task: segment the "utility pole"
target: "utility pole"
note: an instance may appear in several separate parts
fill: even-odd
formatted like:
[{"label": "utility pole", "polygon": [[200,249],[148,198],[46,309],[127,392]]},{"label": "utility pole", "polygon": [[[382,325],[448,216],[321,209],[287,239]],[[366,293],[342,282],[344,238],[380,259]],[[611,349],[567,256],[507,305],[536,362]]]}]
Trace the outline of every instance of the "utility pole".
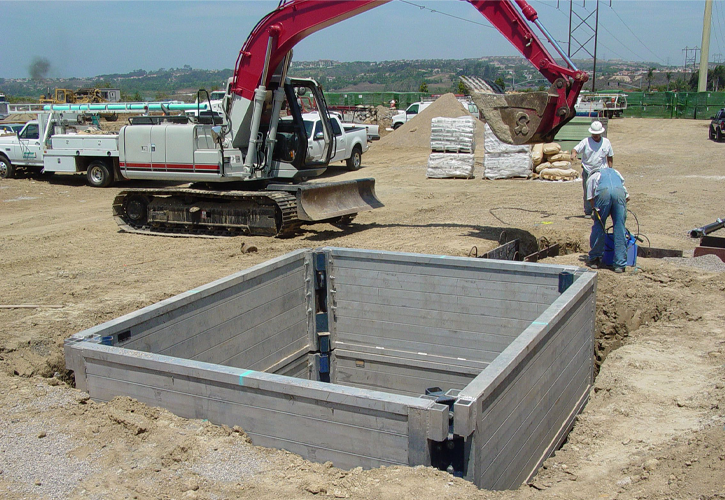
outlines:
[{"label": "utility pole", "polygon": [[705,0],[705,7],[703,23],[702,43],[700,53],[700,62],[698,86],[698,92],[702,92],[706,91],[707,81],[709,54],[712,8],[712,0]]}]

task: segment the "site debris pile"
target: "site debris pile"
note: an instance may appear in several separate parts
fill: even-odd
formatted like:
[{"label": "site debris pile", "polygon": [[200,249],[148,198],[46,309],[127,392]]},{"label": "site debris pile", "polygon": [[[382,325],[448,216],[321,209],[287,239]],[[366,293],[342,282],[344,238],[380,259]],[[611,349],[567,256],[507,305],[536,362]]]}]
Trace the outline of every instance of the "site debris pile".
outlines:
[{"label": "site debris pile", "polygon": [[475,137],[476,122],[472,116],[456,118],[437,117],[432,119],[430,145],[432,152],[429,158],[427,173],[427,178],[473,178],[474,167]]},{"label": "site debris pile", "polygon": [[532,158],[534,169],[533,178],[540,178],[543,180],[572,180],[579,177],[579,173],[572,168],[571,156],[569,152],[561,150],[561,146],[557,143],[540,143],[534,145],[532,149]]},{"label": "site debris pile", "polygon": [[[390,133],[377,142],[375,146],[377,150],[394,149],[408,149],[429,150],[431,138],[432,119],[438,117],[457,118],[471,116],[469,112],[457,99],[454,94],[450,93],[440,97],[423,111],[408,121],[395,131]],[[475,133],[475,140],[479,143],[483,141],[482,127],[477,127]]]},{"label": "site debris pile", "polygon": [[527,178],[531,176],[533,169],[531,147],[527,145],[511,145],[500,140],[493,132],[490,126],[486,123],[484,135],[484,147],[485,151],[484,164],[484,179],[501,179],[519,177]]}]

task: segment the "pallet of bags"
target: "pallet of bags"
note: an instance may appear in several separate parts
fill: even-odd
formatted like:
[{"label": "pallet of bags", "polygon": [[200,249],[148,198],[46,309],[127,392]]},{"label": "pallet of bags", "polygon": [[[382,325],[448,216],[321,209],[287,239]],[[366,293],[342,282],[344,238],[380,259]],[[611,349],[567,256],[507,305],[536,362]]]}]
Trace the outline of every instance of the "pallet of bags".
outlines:
[{"label": "pallet of bags", "polygon": [[579,178],[579,173],[573,168],[570,153],[566,151],[562,151],[558,143],[535,144],[532,149],[532,158],[534,169],[534,178],[539,178],[545,180],[572,180]]},{"label": "pallet of bags", "polygon": [[468,179],[473,178],[474,166],[474,155],[470,153],[432,153],[429,157],[428,166],[426,174],[426,178],[461,178]]},{"label": "pallet of bags", "polygon": [[483,163],[484,165],[484,173],[483,178],[488,179],[501,179],[519,177],[528,178],[532,173],[533,168],[531,147],[527,145],[512,145],[499,140],[492,131],[490,127],[486,123],[484,135],[484,146],[485,154]]},{"label": "pallet of bags", "polygon": [[532,161],[530,152],[511,153],[486,153],[484,157],[484,179],[501,179],[519,177],[528,178],[532,173]]},{"label": "pallet of bags", "polygon": [[472,116],[458,118],[436,117],[431,120],[431,150],[434,152],[475,153],[475,129],[476,123]]}]

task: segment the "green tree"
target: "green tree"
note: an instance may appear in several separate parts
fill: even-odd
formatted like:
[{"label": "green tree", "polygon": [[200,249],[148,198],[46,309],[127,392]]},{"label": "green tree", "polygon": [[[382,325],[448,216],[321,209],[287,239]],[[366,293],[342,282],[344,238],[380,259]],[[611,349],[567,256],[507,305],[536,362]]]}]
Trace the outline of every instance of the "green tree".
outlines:
[{"label": "green tree", "polygon": [[672,77],[672,73],[668,71],[668,72],[665,73],[665,75],[667,82],[667,91],[669,91],[670,82]]},{"label": "green tree", "polygon": [[455,93],[460,94],[465,94],[467,93],[467,89],[464,83],[460,80],[459,79]]},{"label": "green tree", "polygon": [[143,102],[144,100],[143,96],[137,91],[136,92],[131,98],[133,102]]},{"label": "green tree", "polygon": [[500,86],[502,90],[505,90],[506,84],[503,78],[502,77],[498,77],[494,82],[496,85]]},{"label": "green tree", "polygon": [[654,72],[655,68],[651,67],[648,70],[647,74],[648,88],[648,93],[651,89],[651,82],[654,76]]},{"label": "green tree", "polygon": [[422,93],[428,93],[429,91],[427,83],[424,81],[420,84],[419,91]]}]

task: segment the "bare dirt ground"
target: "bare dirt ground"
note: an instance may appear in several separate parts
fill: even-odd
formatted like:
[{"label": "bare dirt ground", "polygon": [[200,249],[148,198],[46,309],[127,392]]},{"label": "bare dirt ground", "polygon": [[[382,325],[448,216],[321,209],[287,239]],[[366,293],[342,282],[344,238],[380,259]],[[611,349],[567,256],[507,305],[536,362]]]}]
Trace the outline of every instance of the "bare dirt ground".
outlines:
[{"label": "bare dirt ground", "polygon": [[[210,240],[133,235],[119,232],[111,216],[111,202],[120,188],[91,189],[79,175],[0,180],[0,305],[32,304],[57,307],[0,310],[0,496],[9,499],[89,498],[94,499],[143,499],[308,498],[319,496],[340,498],[665,499],[725,499],[725,274],[661,260],[643,259],[623,276],[600,269],[597,297],[597,355],[601,365],[591,398],[564,446],[550,459],[530,484],[509,492],[479,491],[470,483],[433,469],[397,467],[343,471],[326,464],[309,463],[289,453],[252,446],[243,431],[185,419],[122,397],[100,404],[65,383],[62,340],[81,330],[295,249],[327,245],[464,256],[475,247],[481,253],[496,246],[502,232],[522,238],[531,249],[541,237],[564,244],[569,252],[550,261],[576,265],[587,248],[590,221],[581,217],[581,186],[579,182],[483,181],[480,169],[473,180],[425,180],[427,151],[374,144],[363,157],[364,169],[354,173],[341,172],[333,178],[376,177],[377,194],[387,207],[361,215],[345,230],[328,225],[311,226],[303,235],[287,240],[244,237]],[[640,230],[655,246],[692,251],[697,242],[686,237],[686,231],[725,216],[725,145],[707,141],[707,121],[622,119],[610,121],[609,137],[615,150],[615,165],[625,177]],[[257,253],[242,253],[242,244],[257,246]]]}]

